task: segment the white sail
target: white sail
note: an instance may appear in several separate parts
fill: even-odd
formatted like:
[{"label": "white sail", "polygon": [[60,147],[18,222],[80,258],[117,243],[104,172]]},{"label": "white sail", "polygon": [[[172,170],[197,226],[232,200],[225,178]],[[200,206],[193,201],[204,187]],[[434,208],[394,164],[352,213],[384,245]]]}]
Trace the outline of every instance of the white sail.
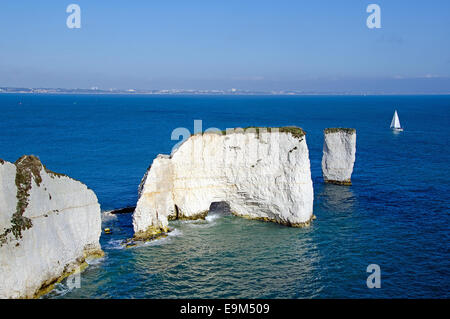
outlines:
[{"label": "white sail", "polygon": [[396,129],[400,129],[401,127],[401,126],[397,112],[396,110],[392,119],[390,127]]}]

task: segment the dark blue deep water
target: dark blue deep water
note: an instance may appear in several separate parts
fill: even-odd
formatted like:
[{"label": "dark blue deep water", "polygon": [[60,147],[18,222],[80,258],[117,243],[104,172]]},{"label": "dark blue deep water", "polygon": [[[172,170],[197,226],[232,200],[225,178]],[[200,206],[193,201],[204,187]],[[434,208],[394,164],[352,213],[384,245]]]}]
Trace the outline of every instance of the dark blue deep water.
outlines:
[{"label": "dark blue deep water", "polygon": [[[30,95],[0,95],[0,158],[13,162],[23,154],[36,154],[50,170],[65,173],[85,183],[96,192],[103,210],[135,205],[138,185],[149,164],[158,153],[169,153],[176,142],[171,140],[171,131],[178,127],[185,127],[192,131],[195,118],[203,120],[203,129],[214,127],[224,129],[230,127],[296,125],[306,129],[315,191],[314,214],[318,217],[309,228],[299,229],[215,214],[200,222],[172,222],[175,231],[168,237],[145,246],[122,250],[119,241],[132,235],[131,215],[123,215],[103,222],[115,232],[112,236],[102,235],[101,241],[106,257],[82,272],[80,289],[66,290],[63,284],[46,297],[59,298],[185,298],[244,297],[257,298],[450,297],[449,213],[450,209],[450,96],[316,96],[312,97],[200,96]],[[321,162],[324,128],[338,126],[357,128],[357,155],[351,187],[324,185],[321,176]],[[381,289],[368,289],[366,285],[366,266],[377,263],[381,268]],[[389,125],[395,108],[406,131],[398,135],[390,131]]]}]

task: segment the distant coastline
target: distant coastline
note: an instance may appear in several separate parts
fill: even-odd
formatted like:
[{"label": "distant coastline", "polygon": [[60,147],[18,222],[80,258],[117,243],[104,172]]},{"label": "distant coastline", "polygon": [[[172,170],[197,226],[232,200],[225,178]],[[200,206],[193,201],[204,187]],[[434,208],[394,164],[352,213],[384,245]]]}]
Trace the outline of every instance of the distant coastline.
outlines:
[{"label": "distant coastline", "polygon": [[292,96],[341,95],[345,96],[384,95],[450,95],[450,92],[383,92],[369,91],[365,92],[339,91],[313,91],[291,90],[256,91],[236,89],[222,90],[203,90],[181,89],[148,90],[134,89],[102,89],[94,88],[88,89],[46,88],[28,88],[6,87],[0,87],[0,94],[59,94],[63,95],[68,94],[81,95],[85,94],[114,95],[221,95],[249,95],[253,96],[257,95],[280,96]]}]

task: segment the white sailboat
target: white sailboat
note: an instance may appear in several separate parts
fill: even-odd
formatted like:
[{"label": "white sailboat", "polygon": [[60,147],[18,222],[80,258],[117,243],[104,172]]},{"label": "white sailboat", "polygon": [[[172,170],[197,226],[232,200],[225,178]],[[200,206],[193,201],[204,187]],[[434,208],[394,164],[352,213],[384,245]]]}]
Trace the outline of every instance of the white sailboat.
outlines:
[{"label": "white sailboat", "polygon": [[395,110],[395,112],[391,122],[390,128],[395,131],[403,131],[403,128],[401,126],[398,115],[397,110]]}]

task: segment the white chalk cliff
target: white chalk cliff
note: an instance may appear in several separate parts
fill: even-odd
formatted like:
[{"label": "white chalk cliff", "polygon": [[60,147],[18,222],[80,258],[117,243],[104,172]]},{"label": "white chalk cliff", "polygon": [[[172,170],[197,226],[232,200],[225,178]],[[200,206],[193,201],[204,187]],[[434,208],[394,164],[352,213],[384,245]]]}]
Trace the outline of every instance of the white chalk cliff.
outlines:
[{"label": "white chalk cliff", "polygon": [[353,170],[355,160],[356,148],[356,130],[347,128],[329,128],[324,130],[324,139],[322,163],[322,169],[324,182],[342,185],[351,185],[351,177]]},{"label": "white chalk cliff", "polygon": [[82,183],[61,174],[54,173],[46,169],[35,156],[23,156],[14,164],[0,160],[0,298],[33,298],[49,290],[55,282],[86,265],[86,258],[103,255],[99,242],[101,231],[100,207],[95,194]]},{"label": "white chalk cliff", "polygon": [[226,134],[222,132],[198,134],[192,136],[182,143],[170,156],[158,155],[146,173],[140,185],[138,202],[133,217],[133,224],[136,238],[146,238],[168,230],[168,219],[189,219],[204,218],[213,202],[227,202],[233,215],[274,222],[297,227],[309,224],[313,216],[313,187],[311,177],[309,154],[303,130],[297,127],[271,128],[254,128],[227,130]]}]

